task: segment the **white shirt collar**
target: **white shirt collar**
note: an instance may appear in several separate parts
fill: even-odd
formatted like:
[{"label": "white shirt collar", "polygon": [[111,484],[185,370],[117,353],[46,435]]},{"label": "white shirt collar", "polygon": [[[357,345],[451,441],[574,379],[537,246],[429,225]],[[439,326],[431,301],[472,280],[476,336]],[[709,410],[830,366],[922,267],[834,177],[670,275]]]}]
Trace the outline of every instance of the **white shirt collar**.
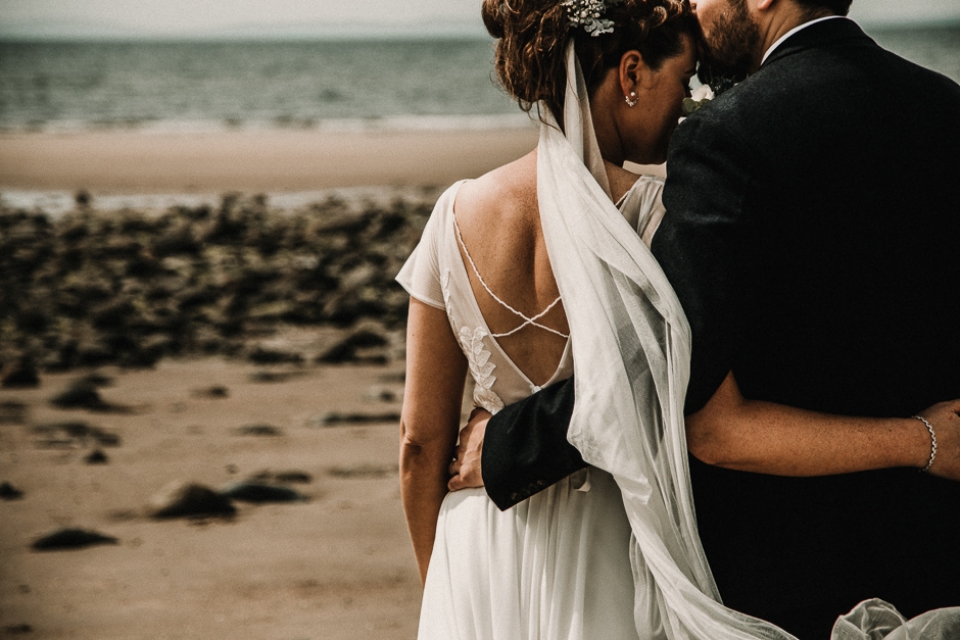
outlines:
[{"label": "white shirt collar", "polygon": [[795,27],[782,36],[769,47],[762,58],[761,66],[772,53],[777,48],[787,39],[796,33],[814,24],[825,21],[835,19],[850,19],[845,16],[833,15],[815,19],[802,24]]}]

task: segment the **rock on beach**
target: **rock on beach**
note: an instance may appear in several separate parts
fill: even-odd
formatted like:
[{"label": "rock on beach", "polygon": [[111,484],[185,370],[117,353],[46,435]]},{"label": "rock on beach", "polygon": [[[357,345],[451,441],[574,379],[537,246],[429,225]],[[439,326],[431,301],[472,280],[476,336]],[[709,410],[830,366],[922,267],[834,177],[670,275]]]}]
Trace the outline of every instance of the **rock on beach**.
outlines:
[{"label": "rock on beach", "polygon": [[31,546],[34,550],[43,551],[78,549],[90,546],[110,544],[110,545],[119,544],[118,539],[95,531],[72,528],[63,528],[42,536],[33,542]]},{"label": "rock on beach", "polygon": [[210,488],[199,484],[182,481],[173,481],[161,489],[150,499],[147,509],[147,514],[154,519],[220,517],[229,517],[235,515],[237,509],[231,502],[229,498]]}]

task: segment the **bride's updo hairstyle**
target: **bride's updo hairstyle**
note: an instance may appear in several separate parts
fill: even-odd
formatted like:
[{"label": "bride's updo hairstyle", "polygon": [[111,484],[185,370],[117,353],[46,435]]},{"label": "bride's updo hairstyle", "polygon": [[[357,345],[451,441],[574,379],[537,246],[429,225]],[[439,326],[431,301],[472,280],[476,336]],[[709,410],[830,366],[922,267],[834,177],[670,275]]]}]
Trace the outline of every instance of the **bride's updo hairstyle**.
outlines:
[{"label": "bride's updo hairstyle", "polygon": [[550,108],[557,120],[561,121],[566,82],[565,51],[570,38],[574,39],[576,51],[590,95],[596,90],[608,69],[619,66],[623,53],[638,50],[647,66],[657,70],[665,60],[682,53],[682,34],[698,37],[699,27],[687,0],[624,0],[607,2],[601,17],[613,23],[612,32],[593,36],[581,26],[572,26],[566,6],[559,0],[483,0],[481,11],[486,30],[497,40],[495,54],[495,71],[501,86],[528,112],[541,101]]}]

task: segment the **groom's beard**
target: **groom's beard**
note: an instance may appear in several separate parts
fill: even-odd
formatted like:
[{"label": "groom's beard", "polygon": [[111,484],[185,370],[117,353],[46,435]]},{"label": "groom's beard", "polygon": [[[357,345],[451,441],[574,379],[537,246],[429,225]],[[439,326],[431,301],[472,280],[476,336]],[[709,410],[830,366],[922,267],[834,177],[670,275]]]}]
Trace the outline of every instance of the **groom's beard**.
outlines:
[{"label": "groom's beard", "polygon": [[728,9],[720,14],[702,43],[701,60],[698,73],[701,82],[709,85],[715,90],[727,88],[733,84],[746,78],[758,57],[758,51],[761,46],[761,36],[759,27],[752,19],[747,8],[746,0],[728,0]]}]

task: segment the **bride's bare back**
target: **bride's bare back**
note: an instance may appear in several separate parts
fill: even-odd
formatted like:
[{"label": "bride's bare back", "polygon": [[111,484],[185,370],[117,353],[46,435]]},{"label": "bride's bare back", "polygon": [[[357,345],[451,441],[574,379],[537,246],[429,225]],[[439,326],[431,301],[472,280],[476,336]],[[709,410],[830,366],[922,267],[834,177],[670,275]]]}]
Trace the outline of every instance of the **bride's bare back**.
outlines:
[{"label": "bride's bare back", "polygon": [[[456,198],[455,215],[469,257],[461,252],[479,308],[490,330],[497,334],[510,332],[523,324],[524,320],[496,301],[484,288],[469,263],[470,257],[489,289],[505,302],[528,317],[539,315],[558,298],[559,293],[549,261],[540,223],[536,186],[536,151],[474,180],[463,184]],[[528,324],[513,334],[496,338],[501,347],[527,377],[537,385],[549,380],[557,369],[566,345],[566,338],[545,329]],[[569,329],[561,302],[536,321],[562,334],[569,334]]]}]

